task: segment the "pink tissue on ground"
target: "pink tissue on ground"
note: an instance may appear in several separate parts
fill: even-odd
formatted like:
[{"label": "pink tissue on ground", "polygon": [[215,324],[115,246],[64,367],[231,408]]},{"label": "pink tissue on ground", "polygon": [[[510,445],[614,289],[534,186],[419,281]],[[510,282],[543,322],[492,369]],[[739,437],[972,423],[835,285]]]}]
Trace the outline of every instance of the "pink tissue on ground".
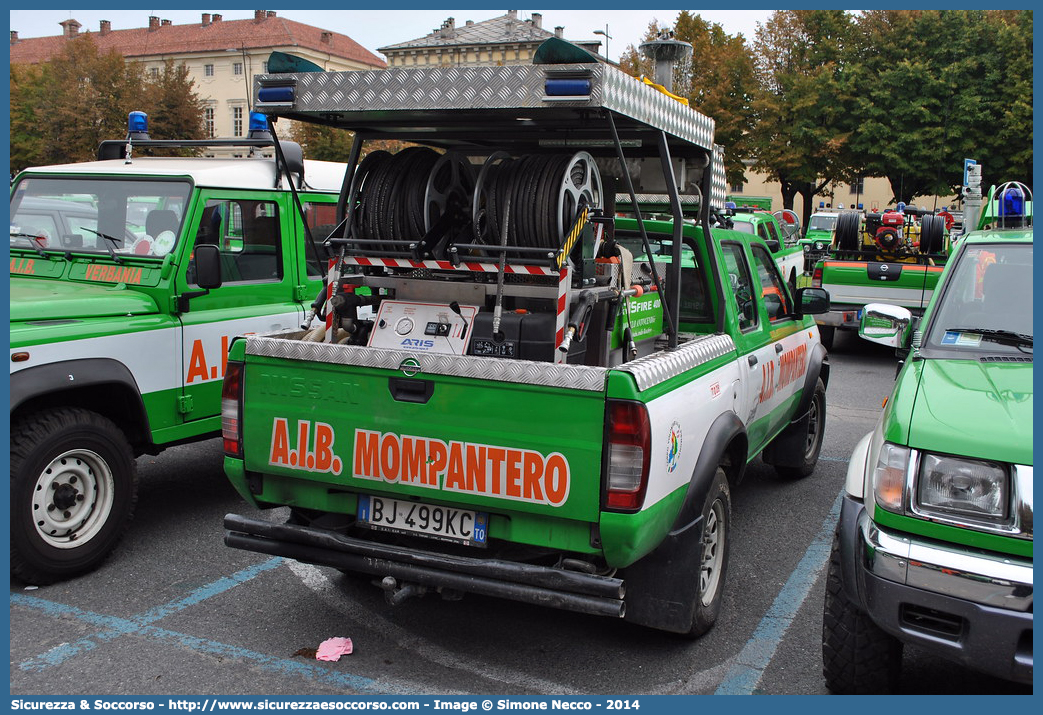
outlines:
[{"label": "pink tissue on ground", "polygon": [[326,661],[338,661],[341,656],[351,654],[353,650],[353,646],[351,638],[335,637],[326,640],[320,644],[316,652],[316,659]]}]

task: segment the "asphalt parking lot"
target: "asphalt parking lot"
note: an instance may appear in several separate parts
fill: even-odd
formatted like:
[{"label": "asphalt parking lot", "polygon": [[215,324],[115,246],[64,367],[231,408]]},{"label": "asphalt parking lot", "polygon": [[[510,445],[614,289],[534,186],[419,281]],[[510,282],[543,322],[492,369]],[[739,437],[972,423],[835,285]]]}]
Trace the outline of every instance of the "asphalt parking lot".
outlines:
[{"label": "asphalt parking lot", "polygon": [[[380,591],[362,578],[224,547],[221,518],[229,512],[258,516],[234,493],[222,473],[220,443],[215,440],[139,459],[141,490],[136,520],[121,546],[102,568],[86,576],[35,590],[15,581],[10,585],[11,693],[25,695],[297,695],[491,693],[514,694],[596,694],[825,693],[820,658],[822,574],[850,450],[871,427],[894,378],[894,358],[889,352],[845,335],[838,337],[828,398],[826,442],[817,472],[800,482],[782,482],[758,459],[733,495],[734,536],[723,610],[715,629],[699,640],[688,641],[619,622],[475,596],[449,603],[430,596],[389,607]],[[991,679],[907,648],[902,683],[904,693],[1029,693],[1031,689]],[[314,660],[314,650],[326,637],[352,637],[355,652],[335,663]],[[285,517],[278,510],[264,514],[270,520]]]}]

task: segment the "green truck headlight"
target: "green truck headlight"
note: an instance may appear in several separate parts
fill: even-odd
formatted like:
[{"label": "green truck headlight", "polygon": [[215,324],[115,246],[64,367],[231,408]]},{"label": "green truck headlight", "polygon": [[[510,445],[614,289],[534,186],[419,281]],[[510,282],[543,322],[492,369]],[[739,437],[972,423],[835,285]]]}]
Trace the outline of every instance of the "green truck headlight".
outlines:
[{"label": "green truck headlight", "polygon": [[924,454],[921,460],[921,469],[916,492],[917,506],[924,512],[933,512],[941,515],[966,517],[996,521],[1004,521],[1009,517],[1010,483],[1007,470],[997,464],[938,455]]}]

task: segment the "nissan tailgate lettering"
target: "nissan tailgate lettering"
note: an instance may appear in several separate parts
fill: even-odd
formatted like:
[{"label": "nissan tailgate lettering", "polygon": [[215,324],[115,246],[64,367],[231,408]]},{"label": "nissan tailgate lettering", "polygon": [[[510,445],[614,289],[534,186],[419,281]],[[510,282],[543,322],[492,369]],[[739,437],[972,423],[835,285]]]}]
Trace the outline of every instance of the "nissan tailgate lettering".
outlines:
[{"label": "nissan tailgate lettering", "polygon": [[537,451],[418,437],[355,429],[354,477],[427,487],[448,491],[559,506],[565,502],[569,494],[570,470],[568,461],[562,454],[555,452],[545,456]]}]

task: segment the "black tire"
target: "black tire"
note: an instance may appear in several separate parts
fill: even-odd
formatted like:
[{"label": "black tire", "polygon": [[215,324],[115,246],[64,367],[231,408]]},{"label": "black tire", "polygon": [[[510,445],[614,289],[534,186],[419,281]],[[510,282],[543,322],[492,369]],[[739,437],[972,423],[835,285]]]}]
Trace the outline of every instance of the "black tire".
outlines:
[{"label": "black tire", "polygon": [[726,474],[722,468],[718,467],[711,487],[704,504],[700,532],[701,546],[700,566],[696,578],[691,627],[685,635],[691,638],[700,637],[712,628],[719,616],[727,570],[731,536],[730,531],[731,514],[730,491]]},{"label": "black tire", "polygon": [[942,252],[944,239],[944,219],[935,215],[924,215],[921,219],[920,241],[919,249],[922,254],[936,254]]},{"label": "black tire", "polygon": [[826,396],[824,384],[820,377],[816,382],[813,395],[809,407],[809,418],[802,463],[798,466],[775,466],[776,472],[781,476],[788,479],[798,479],[806,477],[813,473],[817,463],[823,442],[826,417]]},{"label": "black tire", "polygon": [[30,584],[45,585],[93,570],[106,559],[125,532],[132,517],[137,498],[136,462],[126,437],[112,421],[94,412],[79,408],[62,408],[35,413],[16,422],[11,430],[11,573]]},{"label": "black tire", "polygon": [[895,692],[899,683],[903,645],[899,640],[881,629],[850,600],[844,590],[839,545],[839,535],[835,533],[828,567],[823,615],[822,645],[823,673],[829,691],[839,694],[887,694]]},{"label": "black tire", "polygon": [[836,222],[835,237],[837,248],[844,251],[857,251],[860,247],[860,217],[858,212],[847,211],[839,214]]},{"label": "black tire", "polygon": [[826,350],[831,350],[833,346],[836,331],[835,326],[820,325],[818,326],[820,337],[820,342]]}]

